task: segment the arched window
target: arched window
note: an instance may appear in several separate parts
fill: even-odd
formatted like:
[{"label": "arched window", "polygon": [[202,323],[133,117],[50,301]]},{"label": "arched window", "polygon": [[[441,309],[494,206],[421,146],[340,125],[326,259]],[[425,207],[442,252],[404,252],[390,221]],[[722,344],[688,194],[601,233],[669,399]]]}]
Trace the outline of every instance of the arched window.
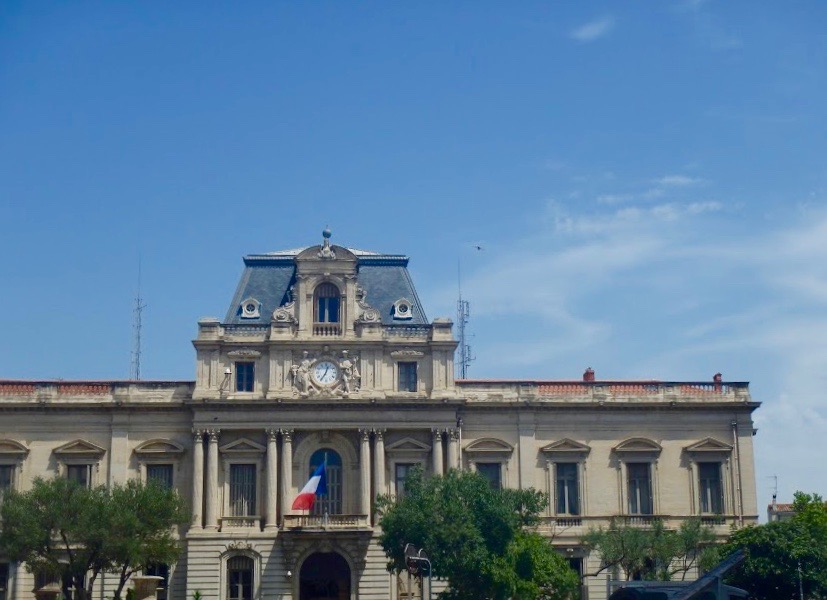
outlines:
[{"label": "arched window", "polygon": [[340,455],[335,451],[329,448],[322,448],[313,453],[310,459],[309,470],[311,475],[319,465],[326,461],[327,494],[317,497],[312,510],[312,514],[317,515],[332,514],[330,515],[342,514],[342,461]]},{"label": "arched window", "polygon": [[252,600],[253,596],[254,562],[252,558],[245,556],[232,556],[227,562],[227,600]]},{"label": "arched window", "polygon": [[315,291],[314,312],[314,321],[317,323],[340,323],[340,293],[337,287],[331,283],[323,283],[317,287]]}]

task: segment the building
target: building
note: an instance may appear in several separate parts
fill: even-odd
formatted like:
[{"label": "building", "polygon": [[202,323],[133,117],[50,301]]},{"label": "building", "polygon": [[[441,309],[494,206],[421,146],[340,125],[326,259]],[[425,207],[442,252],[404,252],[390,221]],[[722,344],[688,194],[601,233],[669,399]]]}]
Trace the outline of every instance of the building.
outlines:
[{"label": "building", "polygon": [[[590,369],[575,381],[453,380],[455,342],[450,319],[428,320],[407,269],[408,257],[353,250],[331,244],[328,230],[321,244],[307,248],[245,257],[241,280],[224,319],[204,318],[197,325],[195,381],[0,382],[0,487],[25,489],[35,476],[63,475],[88,485],[111,483],[136,477],[161,479],[192,501],[192,524],[182,531],[186,551],[178,564],[154,570],[169,579],[164,593],[169,599],[184,600],[199,591],[205,600],[300,599],[395,599],[403,597],[399,580],[387,573],[372,508],[377,493],[403,493],[405,474],[417,464],[436,475],[452,468],[476,469],[496,486],[533,487],[550,492],[552,499],[541,528],[582,573],[595,570],[598,558],[587,556],[578,541],[581,533],[618,515],[643,527],[659,515],[672,527],[689,515],[699,515],[723,537],[732,527],[757,522],[751,412],[756,408],[746,383],[708,382],[600,381]],[[308,515],[291,509],[291,502],[316,466],[327,460],[329,493]],[[32,599],[33,575],[0,557],[0,600]],[[607,597],[605,574],[585,579],[586,595],[593,600]],[[99,581],[99,598],[111,597],[113,578]]]}]

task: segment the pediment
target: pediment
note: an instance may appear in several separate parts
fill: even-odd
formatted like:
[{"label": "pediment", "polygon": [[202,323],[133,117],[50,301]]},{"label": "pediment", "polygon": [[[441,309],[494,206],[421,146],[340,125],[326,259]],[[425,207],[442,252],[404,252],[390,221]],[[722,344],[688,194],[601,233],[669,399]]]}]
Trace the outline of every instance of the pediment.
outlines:
[{"label": "pediment", "polygon": [[591,448],[587,445],[568,438],[565,438],[549,444],[541,448],[541,452],[552,453],[558,452],[563,453],[578,453],[582,454],[590,452]]},{"label": "pediment", "polygon": [[465,452],[476,453],[511,453],[514,447],[501,440],[493,438],[482,438],[484,439],[477,440],[465,447]]},{"label": "pediment", "polygon": [[246,438],[240,438],[221,447],[218,449],[223,453],[262,453],[266,450],[264,446]]},{"label": "pediment", "polygon": [[105,449],[90,442],[82,439],[77,439],[61,446],[53,450],[55,454],[63,456],[99,457],[105,454]]},{"label": "pediment", "polygon": [[386,452],[393,453],[401,453],[405,452],[412,453],[425,453],[431,451],[431,447],[424,443],[410,437],[406,437],[386,446],[385,448]]},{"label": "pediment", "polygon": [[663,448],[656,442],[646,438],[636,437],[634,438],[630,438],[622,442],[613,448],[613,452],[621,453],[625,452],[632,453],[659,453]]},{"label": "pediment", "polygon": [[0,457],[15,457],[20,458],[24,457],[28,454],[29,450],[22,444],[13,440],[7,439],[2,439],[0,442]]},{"label": "pediment", "polygon": [[182,454],[184,451],[184,447],[177,443],[167,439],[153,439],[139,445],[134,451],[137,454],[148,455],[171,454]]},{"label": "pediment", "polygon": [[688,446],[685,449],[686,452],[694,453],[695,452],[728,452],[732,451],[733,447],[726,443],[711,437],[706,438]]}]

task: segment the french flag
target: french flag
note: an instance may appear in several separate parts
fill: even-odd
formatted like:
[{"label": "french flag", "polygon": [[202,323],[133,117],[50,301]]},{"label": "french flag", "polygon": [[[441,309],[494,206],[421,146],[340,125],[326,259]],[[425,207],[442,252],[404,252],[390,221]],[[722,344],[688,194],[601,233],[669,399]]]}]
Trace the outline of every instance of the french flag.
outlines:
[{"label": "french flag", "polygon": [[316,469],[310,478],[292,504],[292,510],[309,510],[313,507],[316,496],[327,494],[325,463],[321,463]]}]

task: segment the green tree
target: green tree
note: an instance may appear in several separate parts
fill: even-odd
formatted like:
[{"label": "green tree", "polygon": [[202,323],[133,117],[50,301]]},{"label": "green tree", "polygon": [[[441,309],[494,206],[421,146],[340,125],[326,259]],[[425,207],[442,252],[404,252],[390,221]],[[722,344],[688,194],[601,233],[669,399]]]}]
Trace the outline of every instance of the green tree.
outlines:
[{"label": "green tree", "polygon": [[590,530],[581,540],[586,546],[597,551],[601,558],[600,567],[592,576],[614,566],[621,568],[626,579],[672,580],[678,577],[683,580],[690,571],[698,567],[704,568],[714,563],[717,554],[712,546],[716,539],[714,532],[709,528],[702,525],[700,519],[692,518],[684,521],[677,530],[668,530],[660,519],[655,519],[650,527],[630,526],[621,519],[612,519],[609,526]]},{"label": "green tree", "polygon": [[[799,584],[803,589],[804,596],[811,600],[827,598],[827,506],[820,496],[797,492],[795,496],[794,515],[788,520],[749,527],[735,531],[721,550],[721,556],[742,548],[747,556],[744,564],[727,578],[728,583],[743,588],[756,600],[797,600],[799,596]],[[799,582],[799,568],[801,577]]]},{"label": "green tree", "polygon": [[45,480],[37,478],[29,491],[7,493],[0,508],[0,550],[12,560],[25,563],[29,571],[42,573],[57,578],[71,580],[80,600],[89,599],[95,581],[101,572],[122,573],[120,593],[126,580],[135,569],[152,562],[172,562],[178,557],[179,547],[173,536],[172,526],[184,522],[185,514],[181,500],[174,491],[164,490],[157,486],[131,482],[123,486],[87,488],[63,478]]},{"label": "green tree", "polygon": [[180,544],[173,534],[173,526],[187,523],[189,514],[183,502],[176,492],[151,481],[146,484],[132,480],[123,485],[116,485],[111,489],[110,502],[111,515],[109,520],[111,528],[104,553],[109,562],[107,570],[118,574],[119,581],[115,594],[116,599],[120,598],[122,591],[132,574],[153,563],[164,564],[175,563],[180,553]]},{"label": "green tree", "polygon": [[404,546],[409,543],[426,550],[432,563],[433,575],[447,580],[448,588],[439,595],[444,600],[503,600],[513,598],[524,600],[558,600],[569,598],[579,585],[578,577],[547,540],[532,530],[547,502],[547,496],[534,490],[492,490],[486,479],[476,473],[452,470],[443,477],[425,478],[418,469],[407,477],[404,498],[380,497],[377,509],[382,518],[380,543],[389,559],[388,569],[398,573],[405,569]]}]

